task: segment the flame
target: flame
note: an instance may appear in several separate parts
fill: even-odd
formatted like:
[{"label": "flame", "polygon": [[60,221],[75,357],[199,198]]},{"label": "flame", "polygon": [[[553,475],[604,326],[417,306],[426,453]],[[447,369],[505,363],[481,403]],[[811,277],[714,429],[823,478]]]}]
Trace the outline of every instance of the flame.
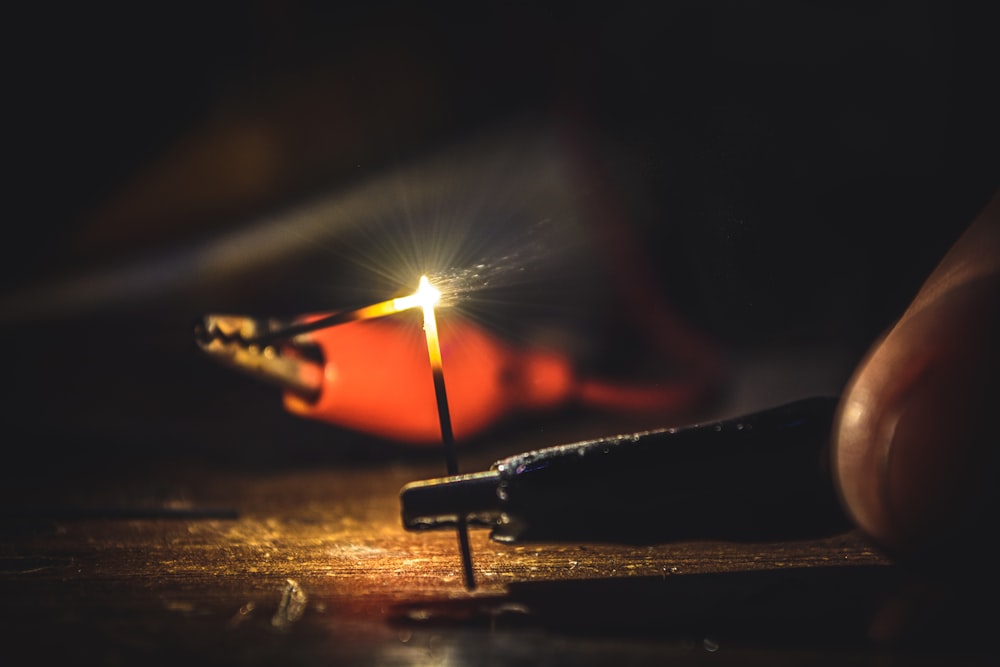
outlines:
[{"label": "flame", "polygon": [[388,300],[364,307],[351,312],[340,315],[340,319],[344,321],[353,321],[380,318],[414,308],[424,308],[426,317],[426,309],[434,307],[441,300],[441,294],[439,290],[432,286],[426,276],[421,276],[418,290],[413,294]]},{"label": "flame", "polygon": [[426,313],[427,308],[433,308],[440,300],[441,292],[431,285],[426,275],[420,277],[419,287],[416,292],[408,296],[397,298],[390,301],[393,312],[398,312],[412,308],[419,307],[424,309]]},{"label": "flame", "polygon": [[440,292],[432,286],[426,276],[422,276],[417,291],[412,298],[418,299],[423,310],[424,328],[430,362],[432,369],[435,373],[440,373],[442,368],[442,356],[439,341],[434,307],[440,299]]},{"label": "flame", "polygon": [[440,301],[441,295],[440,291],[431,285],[426,275],[420,277],[418,290],[415,296],[419,296],[422,308],[432,308]]}]

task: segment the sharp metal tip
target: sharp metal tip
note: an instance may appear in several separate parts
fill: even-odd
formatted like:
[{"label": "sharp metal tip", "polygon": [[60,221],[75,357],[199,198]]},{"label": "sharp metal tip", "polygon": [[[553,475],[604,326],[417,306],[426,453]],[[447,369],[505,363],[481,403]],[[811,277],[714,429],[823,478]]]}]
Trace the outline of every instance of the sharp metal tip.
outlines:
[{"label": "sharp metal tip", "polygon": [[467,590],[471,591],[475,589],[476,585],[473,567],[466,520],[463,516],[458,519],[457,531],[462,562],[465,585]]}]

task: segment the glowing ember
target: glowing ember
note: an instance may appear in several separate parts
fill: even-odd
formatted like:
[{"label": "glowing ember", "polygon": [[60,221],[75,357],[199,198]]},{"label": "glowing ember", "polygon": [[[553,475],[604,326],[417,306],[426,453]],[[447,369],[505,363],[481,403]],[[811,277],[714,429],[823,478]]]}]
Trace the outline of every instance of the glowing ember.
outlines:
[{"label": "glowing ember", "polygon": [[[434,307],[440,298],[440,292],[431,285],[426,276],[422,276],[418,290],[412,298],[418,299],[423,310],[424,322],[424,327],[430,361],[432,370],[436,375],[441,373],[442,365],[442,359],[439,341]],[[450,419],[447,425],[442,424],[442,435],[446,440],[450,437],[450,433],[444,433],[451,430]],[[446,402],[446,398],[439,396],[439,411],[442,399]],[[440,392],[444,391],[442,385]]]}]

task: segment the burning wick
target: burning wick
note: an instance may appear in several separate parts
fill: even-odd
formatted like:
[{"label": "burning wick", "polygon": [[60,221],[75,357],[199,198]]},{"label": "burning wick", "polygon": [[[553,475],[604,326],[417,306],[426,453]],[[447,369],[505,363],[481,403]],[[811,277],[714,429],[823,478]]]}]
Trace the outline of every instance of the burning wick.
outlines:
[{"label": "burning wick", "polygon": [[[440,298],[440,292],[432,286],[426,276],[422,276],[416,293],[410,297],[395,300],[415,299],[423,309],[424,328],[433,379],[442,440],[444,447],[448,475],[458,475],[457,459],[444,378],[441,352],[434,309]],[[475,585],[466,520],[461,514],[456,523],[465,581],[468,590],[474,589]]]},{"label": "burning wick", "polygon": [[[418,291],[413,294],[388,300],[352,310],[333,313],[308,322],[296,324],[249,339],[245,343],[265,346],[280,340],[289,339],[302,334],[331,327],[349,322],[380,318],[417,307],[423,307],[426,327],[428,308],[430,308],[430,321],[434,321],[433,306],[440,300],[440,292],[431,285],[425,276],[422,276]],[[438,352],[438,366],[440,366],[440,356]]]},{"label": "burning wick", "polygon": [[[379,318],[418,307],[423,309],[424,328],[434,385],[442,441],[444,446],[448,476],[458,475],[458,469],[455,445],[443,374],[441,352],[434,309],[441,297],[440,291],[433,287],[426,276],[421,276],[417,291],[411,295],[392,299],[353,310],[340,312],[264,334],[250,340],[245,343],[266,346],[278,340],[291,338],[301,334],[355,321]],[[475,588],[466,519],[461,515],[456,522],[466,587],[470,590]]]}]

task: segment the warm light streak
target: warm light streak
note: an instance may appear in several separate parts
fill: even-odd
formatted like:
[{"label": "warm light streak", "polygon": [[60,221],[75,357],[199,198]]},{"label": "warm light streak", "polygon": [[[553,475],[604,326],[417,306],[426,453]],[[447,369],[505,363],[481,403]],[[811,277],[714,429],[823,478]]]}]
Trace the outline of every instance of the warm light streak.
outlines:
[{"label": "warm light streak", "polygon": [[354,311],[354,320],[362,320],[378,318],[419,307],[423,308],[426,320],[429,307],[431,311],[431,316],[433,320],[433,308],[440,300],[441,292],[432,286],[426,276],[422,276],[417,291],[410,295],[396,298],[375,304]]},{"label": "warm light streak", "polygon": [[400,312],[407,309],[415,306],[417,304],[408,304],[406,300],[413,300],[414,296],[393,299],[382,302],[361,308],[353,312],[352,320],[363,320],[379,318]]},{"label": "warm light streak", "polygon": [[418,291],[411,297],[418,300],[423,310],[424,327],[431,367],[433,372],[440,373],[442,368],[442,359],[434,307],[440,299],[440,292],[431,285],[426,276],[421,276]]},{"label": "warm light streak", "polygon": [[[255,344],[260,346],[269,345],[279,340],[287,339],[309,332],[350,322],[380,318],[421,306],[424,312],[425,325],[430,319],[436,342],[436,323],[434,319],[433,308],[440,300],[441,292],[431,285],[426,276],[422,276],[417,291],[411,295],[392,299],[349,311],[342,311],[323,316],[276,331],[272,331],[256,337],[245,339],[247,344]],[[440,365],[440,356],[438,352],[438,368]]]}]

